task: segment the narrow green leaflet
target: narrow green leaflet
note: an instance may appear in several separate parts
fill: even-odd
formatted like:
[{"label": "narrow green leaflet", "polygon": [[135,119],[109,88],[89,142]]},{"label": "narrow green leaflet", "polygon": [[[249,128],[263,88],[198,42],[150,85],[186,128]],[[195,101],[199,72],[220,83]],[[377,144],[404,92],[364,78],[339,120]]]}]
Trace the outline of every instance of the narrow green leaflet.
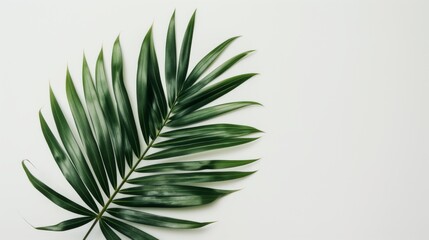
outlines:
[{"label": "narrow green leaflet", "polygon": [[234,191],[228,190],[222,190],[203,187],[192,186],[178,185],[143,185],[145,186],[140,186],[127,188],[120,191],[122,194],[131,195],[135,195],[148,197],[161,196],[176,196],[197,195],[222,195],[230,193]]},{"label": "narrow green leaflet", "polygon": [[160,120],[156,122],[157,128],[158,131],[162,128],[162,124],[163,120],[166,116],[167,112],[167,103],[165,98],[165,94],[163,88],[161,80],[159,67],[155,48],[153,39],[153,35],[151,33],[150,40],[150,50],[151,66],[152,66],[151,70],[151,74],[153,78],[154,79],[149,82],[153,85],[153,90],[156,102],[158,116]]},{"label": "narrow green leaflet", "polygon": [[81,215],[88,216],[95,216],[95,213],[92,212],[84,207],[80,206],[80,205],[75,203],[57,192],[49,187],[39,180],[33,175],[32,175],[25,164],[25,161],[22,161],[22,166],[29,180],[36,189],[54,203],[60,207],[71,212]]},{"label": "narrow green leaflet", "polygon": [[114,188],[116,188],[117,182],[116,164],[111,141],[111,137],[107,128],[107,124],[97,94],[91,74],[85,56],[83,59],[82,75],[84,94],[87,105],[90,118],[94,131],[95,137],[98,143],[99,148],[106,170],[108,176],[111,183]]},{"label": "narrow green leaflet", "polygon": [[127,91],[126,90],[123,78],[123,67],[122,52],[120,42],[118,37],[114,44],[112,56],[112,76],[113,88],[119,113],[120,121],[125,130],[127,138],[136,156],[140,156],[140,146],[138,134],[132,110]]},{"label": "narrow green leaflet", "polygon": [[104,219],[100,219],[100,228],[103,234],[106,238],[106,240],[121,240],[119,236],[105,223]]},{"label": "narrow green leaflet", "polygon": [[177,95],[177,83],[176,79],[177,67],[177,55],[176,42],[175,19],[175,10],[169,22],[166,44],[165,57],[165,79],[167,91],[168,99],[169,106],[171,107],[175,100]]},{"label": "narrow green leaflet", "polygon": [[132,207],[151,207],[158,208],[156,207],[163,208],[177,208],[192,207],[204,205],[211,203],[219,198],[223,196],[215,195],[207,195],[209,196],[203,195],[199,196],[195,195],[190,195],[188,196],[179,196],[157,197],[143,197],[139,196],[122,198],[120,199],[114,200],[114,203],[121,206]]},{"label": "narrow green leaflet", "polygon": [[216,190],[218,191],[206,192],[205,194],[201,194],[192,193],[188,194],[182,193],[182,195],[169,195],[147,196],[137,196],[121,198],[113,201],[115,204],[123,206],[132,207],[150,207],[173,208],[191,207],[198,206],[208,204],[232,192],[233,191],[220,190]]},{"label": "narrow green leaflet", "polygon": [[255,133],[262,132],[255,128],[247,126],[231,124],[213,124],[211,125],[204,125],[196,127],[174,130],[161,135],[164,137],[172,138],[171,139],[160,142],[154,144],[153,147],[157,148],[161,148],[179,146],[186,145],[193,142],[200,142],[206,139],[223,140],[223,138],[229,138],[240,137]]},{"label": "narrow green leaflet", "polygon": [[162,172],[185,171],[193,171],[208,170],[231,168],[246,165],[254,162],[258,159],[253,159],[251,160],[212,160],[198,161],[180,162],[176,162],[156,164],[146,166],[136,169],[136,172],[148,173],[153,172]]},{"label": "narrow green leaflet", "polygon": [[222,137],[213,137],[201,135],[200,136],[190,137],[181,137],[167,140],[160,142],[157,143],[152,146],[155,148],[160,148],[179,147],[196,147],[203,146],[208,143],[211,142],[216,142],[226,139]]},{"label": "narrow green leaflet", "polygon": [[195,11],[189,22],[183,39],[180,53],[178,66],[177,79],[178,91],[180,92],[185,81],[188,69],[190,57],[192,41],[193,39],[193,33],[194,29],[196,12]]},{"label": "narrow green leaflet", "polygon": [[168,138],[189,137],[196,137],[200,136],[213,137],[217,136],[222,137],[238,137],[247,135],[262,132],[255,128],[249,126],[233,124],[211,124],[209,125],[205,125],[194,127],[175,130],[163,133],[159,136]]},{"label": "narrow green leaflet", "polygon": [[149,85],[148,85],[150,70],[149,71],[150,51],[150,41],[149,39],[151,35],[152,27],[146,35],[144,39],[142,44],[138,62],[137,77],[137,102],[138,114],[143,137],[147,145],[151,134],[150,126],[151,122],[151,117],[150,112],[152,111],[151,106],[152,101],[153,103],[153,96]]},{"label": "narrow green leaflet", "polygon": [[95,139],[93,134],[84,108],[81,102],[74,85],[71,77],[69,71],[67,71],[66,84],[66,91],[69,104],[79,135],[87,155],[90,163],[99,182],[104,192],[105,192],[108,197],[110,193],[107,177],[104,169],[104,165]]},{"label": "narrow green leaflet", "polygon": [[189,89],[184,90],[179,99],[184,100],[196,93],[225,72],[233,66],[242,59],[247,56],[251,53],[255,51],[252,50],[251,51],[247,51],[237,55],[234,57],[228,60],[224,63],[211,72],[193,85],[188,88]]},{"label": "narrow green leaflet", "polygon": [[107,224],[119,232],[123,234],[133,240],[156,240],[158,239],[130,225],[123,222],[110,217],[103,217]]},{"label": "narrow green leaflet", "polygon": [[125,173],[125,160],[123,148],[123,137],[117,137],[122,135],[121,127],[119,122],[118,113],[113,101],[106,75],[104,63],[103,50],[101,50],[97,59],[96,68],[96,88],[98,96],[99,101],[103,111],[107,124],[107,128],[110,134],[113,148],[114,150],[117,166],[121,177],[124,177]]},{"label": "narrow green leaflet", "polygon": [[181,117],[193,111],[198,109],[222,96],[231,91],[249,79],[258,74],[252,73],[247,73],[249,74],[244,74],[232,77],[210,86],[209,86],[198,93],[191,98],[186,99],[178,104],[177,110],[175,110],[176,117]]},{"label": "narrow green leaflet", "polygon": [[143,136],[148,145],[150,136],[152,139],[156,138],[156,135],[162,126],[163,121],[167,113],[167,105],[161,82],[158,64],[152,36],[152,27],[146,35],[142,45],[139,60],[139,64],[137,74],[137,92],[138,110],[139,118]]},{"label": "narrow green leaflet", "polygon": [[123,149],[125,154],[125,158],[129,167],[131,168],[133,164],[133,151],[124,131],[123,131],[122,135],[123,147],[124,147]]},{"label": "narrow green leaflet", "polygon": [[158,127],[158,122],[159,124],[162,120],[159,116],[158,112],[158,108],[156,103],[154,100],[151,105],[151,109],[149,112],[150,118],[149,116],[150,122],[150,126],[149,124],[150,130],[150,136],[153,140],[154,139],[157,137]]},{"label": "narrow green leaflet", "polygon": [[177,184],[199,183],[225,181],[236,179],[244,177],[252,174],[255,172],[247,172],[230,171],[226,172],[211,172],[191,173],[169,174],[161,174],[139,177],[127,181],[132,184],[143,185],[154,185]]},{"label": "narrow green leaflet", "polygon": [[116,208],[111,208],[106,211],[113,216],[124,220],[142,224],[147,225],[167,228],[178,229],[188,229],[199,228],[210,224],[210,222],[197,222],[166,217],[148,213],[130,209]]},{"label": "narrow green leaflet", "polygon": [[75,169],[71,161],[62,148],[50,129],[43,116],[39,111],[40,124],[46,141],[56,162],[60,169],[63,175],[70,184],[75,190],[84,202],[93,210],[97,212],[98,208],[92,197],[83,183]]},{"label": "narrow green leaflet", "polygon": [[251,142],[259,138],[208,138],[206,139],[199,139],[193,142],[187,143],[186,147],[181,146],[173,147],[163,150],[159,151],[148,156],[143,158],[146,160],[153,160],[167,158],[175,157],[197,153],[212,150],[224,148],[231,147]]},{"label": "narrow green leaflet", "polygon": [[[196,136],[191,136],[175,138],[163,141],[152,145],[152,147],[157,148],[163,148],[184,147],[194,149],[218,143],[222,141],[225,144],[229,143],[234,144],[244,139],[245,143],[247,143],[245,138],[239,138],[219,136],[209,136],[200,135]],[[229,146],[223,145],[224,148]],[[241,144],[243,143],[238,143]],[[236,145],[231,145],[234,146]]]},{"label": "narrow green leaflet", "polygon": [[239,109],[249,106],[256,105],[260,105],[259,103],[246,101],[248,102],[234,102],[223,104],[217,105],[210,107],[205,108],[192,112],[181,117],[176,117],[179,115],[175,115],[170,118],[170,122],[167,123],[167,126],[172,127],[181,127],[197,123],[208,120]]},{"label": "narrow green leaflet", "polygon": [[101,193],[93,176],[91,171],[81,150],[76,139],[75,138],[65,117],[56,99],[52,89],[50,89],[50,96],[51,108],[58,132],[64,146],[67,152],[75,167],[78,174],[89,190],[98,202],[103,205],[104,203]]},{"label": "narrow green leaflet", "polygon": [[79,217],[81,218],[76,218],[64,221],[59,223],[55,225],[42,227],[37,227],[35,228],[39,230],[52,231],[65,231],[80,227],[88,223],[94,219],[94,217]]},{"label": "narrow green leaflet", "polygon": [[186,89],[194,84],[205,71],[211,66],[226,49],[232,42],[238,38],[239,37],[232,37],[222,43],[206,55],[194,68],[187,78],[185,82],[184,89]]}]

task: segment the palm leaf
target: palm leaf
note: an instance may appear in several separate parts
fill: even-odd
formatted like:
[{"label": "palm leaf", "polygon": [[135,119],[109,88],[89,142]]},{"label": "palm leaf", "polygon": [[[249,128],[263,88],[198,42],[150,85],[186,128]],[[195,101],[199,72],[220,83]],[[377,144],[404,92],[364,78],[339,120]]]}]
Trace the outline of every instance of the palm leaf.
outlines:
[{"label": "palm leaf", "polygon": [[[124,64],[119,37],[113,45],[110,82],[105,67],[103,49],[99,54],[95,66],[94,77],[84,56],[82,68],[83,98],[81,100],[68,69],[66,76],[66,93],[73,120],[69,122],[52,90],[50,90],[51,108],[60,142],[40,112],[40,121],[43,134],[56,162],[65,178],[85,205],[74,202],[49,187],[31,173],[23,161],[22,165],[32,185],[56,205],[79,216],[48,226],[36,228],[48,231],[66,231],[93,222],[83,239],[87,238],[98,223],[106,240],[120,240],[119,232],[130,239],[158,239],[139,228],[135,224],[177,229],[190,229],[203,227],[211,223],[174,218],[152,214],[140,208],[179,208],[199,206],[211,203],[235,191],[198,186],[205,183],[227,181],[250,176],[255,171],[243,171],[229,170],[253,163],[258,159],[240,160],[200,160],[186,161],[177,159],[159,164],[157,160],[173,158],[242,145],[255,141],[260,130],[249,126],[226,123],[203,124],[203,122],[245,107],[260,104],[250,101],[238,101],[211,106],[207,105],[233,90],[257,74],[251,73],[241,74],[213,83],[224,73],[252,51],[243,52],[220,64],[205,76],[216,61],[238,37],[233,37],[221,43],[201,59],[193,69],[189,69],[195,22],[195,12],[191,17],[183,37],[179,55],[176,48],[175,12],[173,13],[168,27],[166,43],[164,85],[162,79],[154,42],[153,27],[149,29],[141,45],[136,78],[137,89],[136,116],[133,110],[123,75]],[[77,134],[72,133],[71,122],[76,126]]]}]

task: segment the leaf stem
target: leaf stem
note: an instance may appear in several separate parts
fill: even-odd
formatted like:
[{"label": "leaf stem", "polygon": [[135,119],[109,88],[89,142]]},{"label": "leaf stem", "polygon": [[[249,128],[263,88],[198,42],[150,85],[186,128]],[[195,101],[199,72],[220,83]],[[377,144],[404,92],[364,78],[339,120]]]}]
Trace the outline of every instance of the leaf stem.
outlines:
[{"label": "leaf stem", "polygon": [[162,130],[165,126],[168,120],[177,101],[177,99],[172,105],[161,127],[154,138],[151,141],[147,146],[145,150],[134,165],[130,170],[126,176],[125,176],[120,184],[115,190],[96,217],[95,220],[86,234],[82,240],[86,240],[89,235],[97,223],[101,218],[106,211],[108,207],[113,201],[115,197],[119,192],[124,184],[126,183],[128,179],[132,174],[143,159],[156,140],[159,136]]}]

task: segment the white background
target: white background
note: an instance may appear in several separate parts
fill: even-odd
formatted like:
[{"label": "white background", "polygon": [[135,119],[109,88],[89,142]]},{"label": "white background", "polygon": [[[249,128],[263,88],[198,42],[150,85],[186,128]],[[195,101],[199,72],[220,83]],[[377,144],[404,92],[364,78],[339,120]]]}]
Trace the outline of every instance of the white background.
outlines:
[{"label": "white background", "polygon": [[[264,137],[257,142],[237,149],[210,154],[204,157],[241,158],[262,157],[261,161],[243,169],[249,170],[258,169],[256,174],[243,180],[218,185],[229,189],[238,188],[242,190],[206,207],[187,210],[157,211],[179,217],[203,221],[218,220],[215,224],[200,230],[173,231],[147,227],[142,228],[162,239],[240,239],[325,239],[329,240],[362,239],[386,240],[403,239],[420,240],[429,239],[429,38],[429,1],[398,1],[388,0],[349,1],[345,0],[295,1],[188,0],[166,1],[71,1],[67,3],[54,0],[21,1],[1,0],[0,5],[0,152],[0,239],[58,239],[67,240],[81,239],[89,226],[63,233],[35,231],[25,221],[37,226],[53,224],[74,216],[52,204],[33,188],[25,176],[20,165],[21,159],[30,159],[36,167],[31,169],[36,175],[67,196],[78,200],[61,175],[45,143],[40,130],[37,114],[40,108],[52,125],[49,108],[48,89],[50,83],[65,109],[64,72],[68,64],[76,82],[80,82],[81,59],[84,51],[93,67],[99,48],[103,45],[108,57],[114,40],[120,33],[125,58],[127,83],[134,100],[134,79],[139,46],[148,28],[154,23],[155,39],[158,55],[163,59],[165,36],[170,14],[177,8],[177,36],[182,36],[187,22],[194,9],[198,9],[191,66],[218,43],[234,35],[243,35],[222,57],[222,61],[249,48],[258,52],[239,64],[225,76],[246,72],[258,72],[262,74],[220,100],[255,100],[264,104],[264,108],[252,107],[218,120],[252,125],[265,131]],[[102,239],[101,234],[97,228],[90,239]]]}]

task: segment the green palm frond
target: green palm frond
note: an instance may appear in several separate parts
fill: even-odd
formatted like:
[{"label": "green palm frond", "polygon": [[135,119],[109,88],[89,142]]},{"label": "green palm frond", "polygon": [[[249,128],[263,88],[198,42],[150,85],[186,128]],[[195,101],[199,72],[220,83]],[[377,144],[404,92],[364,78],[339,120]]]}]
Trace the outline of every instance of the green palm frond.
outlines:
[{"label": "green palm frond", "polygon": [[[172,158],[245,144],[258,139],[253,135],[261,132],[257,129],[249,126],[226,123],[194,125],[230,112],[259,103],[248,101],[232,102],[206,107],[210,103],[226,94],[253,77],[255,73],[247,73],[214,82],[225,72],[253,51],[247,51],[233,57],[207,73],[218,58],[238,37],[233,37],[223,42],[201,59],[192,70],[188,72],[195,20],[195,12],[186,29],[179,54],[177,54],[175,23],[175,13],[171,18],[167,33],[165,63],[165,80],[163,85],[151,27],[144,39],[140,51],[136,80],[137,88],[137,118],[135,118],[124,82],[122,52],[119,38],[114,42],[111,65],[111,82],[109,82],[104,62],[103,50],[101,50],[96,63],[94,78],[84,56],[82,70],[83,99],[81,99],[68,70],[66,76],[66,91],[68,102],[73,118],[72,122],[68,121],[52,90],[50,90],[51,108],[59,140],[43,116],[39,113],[42,132],[56,162],[65,178],[86,205],[76,203],[52,189],[34,176],[29,170],[25,161],[21,164],[30,181],[37,190],[58,206],[80,216],[51,226],[36,228],[41,230],[64,231],[92,223],[83,239],[87,238],[97,223],[106,239],[120,239],[118,232],[131,239],[157,239],[130,223],[177,229],[191,229],[206,226],[211,222],[198,222],[161,216],[142,211],[143,207],[174,208],[198,206],[210,203],[235,191],[202,187],[201,183],[224,181],[241,178],[254,173],[247,171],[234,171],[228,170],[252,163],[258,159],[240,160],[175,160],[160,163],[156,160]],[[75,135],[70,124],[74,124],[77,130]]]}]

